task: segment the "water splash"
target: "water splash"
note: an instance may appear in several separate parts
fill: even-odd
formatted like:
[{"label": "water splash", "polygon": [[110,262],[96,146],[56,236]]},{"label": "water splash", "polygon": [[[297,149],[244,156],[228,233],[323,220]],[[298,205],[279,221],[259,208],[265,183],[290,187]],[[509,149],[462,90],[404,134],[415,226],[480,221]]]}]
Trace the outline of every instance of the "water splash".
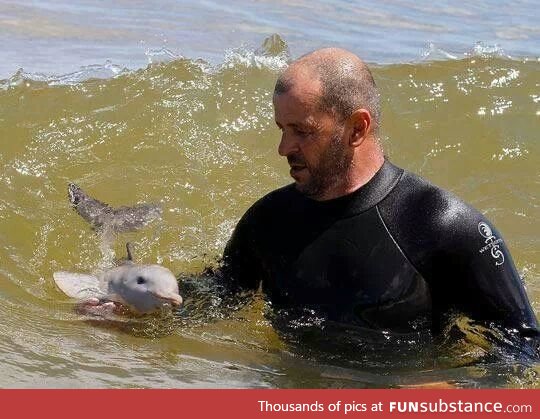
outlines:
[{"label": "water splash", "polygon": [[93,79],[111,79],[126,74],[129,70],[106,60],[105,64],[96,64],[81,67],[78,71],[60,75],[50,75],[39,73],[26,72],[21,67],[13,76],[6,80],[0,81],[0,89],[7,90],[7,89],[22,86],[30,87],[32,83],[44,83],[51,86],[64,85],[73,85]]},{"label": "water splash", "polygon": [[483,42],[482,41],[478,41],[471,50],[465,53],[464,56],[486,58],[501,57],[512,58],[508,55],[506,55],[504,51],[500,45],[496,44],[491,45]]},{"label": "water splash", "polygon": [[457,55],[456,55],[436,46],[434,43],[429,43],[426,49],[421,52],[421,59],[425,61],[450,60],[460,59]]},{"label": "water splash", "polygon": [[426,61],[436,61],[457,60],[465,58],[500,58],[515,59],[509,55],[508,56],[499,44],[490,44],[480,41],[479,41],[471,48],[464,52],[451,52],[431,42],[427,46],[420,54],[421,60]]},{"label": "water splash", "polygon": [[173,52],[165,47],[155,48],[151,49],[151,48],[146,49],[145,54],[148,60],[148,64],[165,63],[170,62],[175,60],[185,58],[181,55],[178,55]]}]

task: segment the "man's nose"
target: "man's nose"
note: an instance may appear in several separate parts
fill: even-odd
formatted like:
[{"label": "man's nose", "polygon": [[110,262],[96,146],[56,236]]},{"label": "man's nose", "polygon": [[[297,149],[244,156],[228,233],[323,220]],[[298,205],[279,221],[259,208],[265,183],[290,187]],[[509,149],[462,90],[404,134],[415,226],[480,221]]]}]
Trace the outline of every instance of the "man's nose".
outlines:
[{"label": "man's nose", "polygon": [[280,156],[284,156],[285,157],[289,155],[298,151],[299,151],[298,143],[292,138],[284,133],[283,133],[281,137],[281,140],[278,147],[278,152]]}]

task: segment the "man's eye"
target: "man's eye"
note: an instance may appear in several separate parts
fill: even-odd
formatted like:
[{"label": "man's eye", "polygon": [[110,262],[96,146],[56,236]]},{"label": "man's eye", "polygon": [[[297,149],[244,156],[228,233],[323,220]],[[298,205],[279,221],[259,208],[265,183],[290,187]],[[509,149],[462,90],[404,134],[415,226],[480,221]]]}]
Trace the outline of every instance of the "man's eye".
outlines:
[{"label": "man's eye", "polygon": [[305,137],[309,135],[311,133],[308,131],[301,130],[299,129],[295,129],[294,131],[296,135],[300,136],[301,137]]}]

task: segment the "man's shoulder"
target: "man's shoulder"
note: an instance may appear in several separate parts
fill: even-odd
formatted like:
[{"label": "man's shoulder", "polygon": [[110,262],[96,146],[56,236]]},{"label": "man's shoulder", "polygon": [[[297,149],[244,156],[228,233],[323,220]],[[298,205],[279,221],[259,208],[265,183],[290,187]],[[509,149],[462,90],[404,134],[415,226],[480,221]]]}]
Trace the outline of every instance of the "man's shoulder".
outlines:
[{"label": "man's shoulder", "polygon": [[425,235],[438,236],[443,240],[467,236],[476,233],[478,224],[485,220],[481,213],[451,192],[433,184],[419,175],[406,171],[405,170],[398,184],[380,205],[382,215],[386,222],[392,225],[391,229],[395,231],[404,231],[407,236],[422,239]]},{"label": "man's shoulder", "polygon": [[[498,263],[510,258],[508,251],[503,255],[498,251],[504,244],[501,235],[484,215],[451,192],[437,186],[417,175],[409,172],[404,172],[399,182],[389,195],[379,205],[379,211],[383,221],[396,243],[422,275],[426,278],[444,278],[450,271],[456,276],[471,275],[473,264],[477,270],[483,267],[484,272],[488,272]],[[491,241],[496,242],[493,256],[488,245]],[[513,268],[506,262],[510,270]]]}]

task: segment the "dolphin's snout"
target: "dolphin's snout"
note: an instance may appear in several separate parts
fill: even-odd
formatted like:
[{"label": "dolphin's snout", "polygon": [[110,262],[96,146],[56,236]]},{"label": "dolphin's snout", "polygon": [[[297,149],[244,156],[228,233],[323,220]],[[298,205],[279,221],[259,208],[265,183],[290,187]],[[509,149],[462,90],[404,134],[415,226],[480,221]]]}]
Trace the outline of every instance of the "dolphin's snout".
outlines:
[{"label": "dolphin's snout", "polygon": [[164,302],[168,302],[169,303],[173,306],[178,307],[182,305],[183,301],[182,297],[178,294],[171,293],[169,294],[164,294],[156,293],[152,292],[152,296],[153,295]]},{"label": "dolphin's snout", "polygon": [[183,304],[183,300],[181,296],[179,295],[174,295],[176,296],[172,296],[169,301],[170,301],[172,305],[178,307],[182,305]]}]

